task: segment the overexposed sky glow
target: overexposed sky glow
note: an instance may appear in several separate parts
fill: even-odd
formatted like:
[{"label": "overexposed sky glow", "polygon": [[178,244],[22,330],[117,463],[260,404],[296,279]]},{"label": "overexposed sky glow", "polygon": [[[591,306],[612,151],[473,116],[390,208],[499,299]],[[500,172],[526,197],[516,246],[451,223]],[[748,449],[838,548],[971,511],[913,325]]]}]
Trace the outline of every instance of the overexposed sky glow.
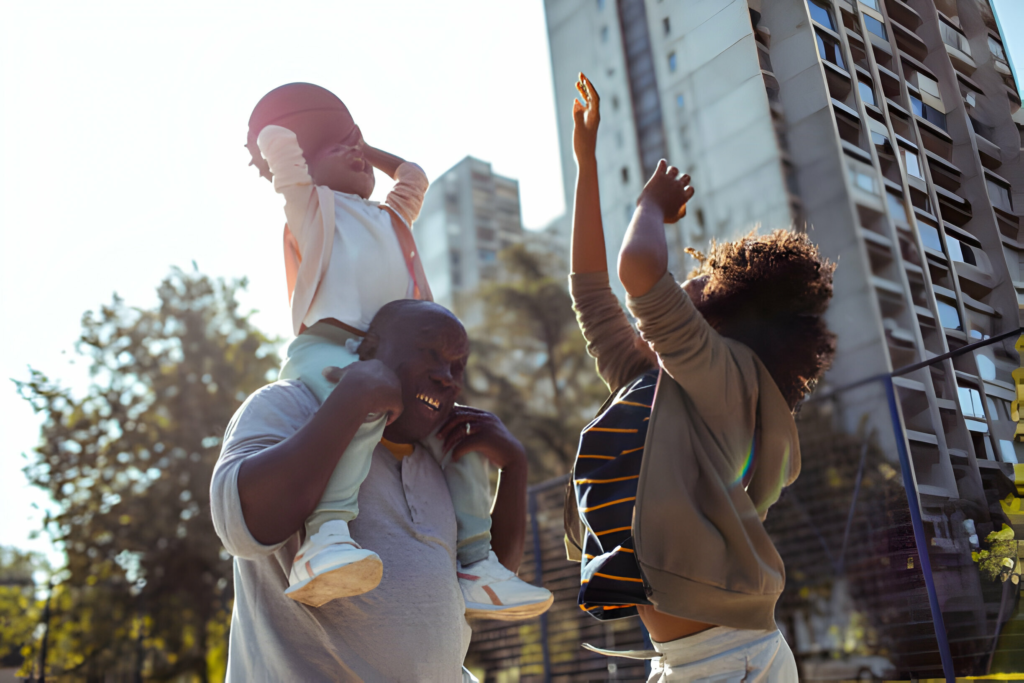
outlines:
[{"label": "overexposed sky glow", "polygon": [[[328,87],[346,102],[369,143],[419,163],[433,180],[468,154],[492,163],[496,172],[519,179],[524,225],[539,228],[564,211],[550,65],[542,0],[497,3],[468,0],[369,2],[335,2],[7,3],[0,32],[0,321],[0,543],[46,550],[48,541],[26,539],[42,517],[30,504],[46,504],[44,494],[25,485],[20,454],[31,450],[38,439],[39,421],[6,378],[25,379],[30,364],[77,388],[88,382],[84,363],[70,364],[82,313],[108,302],[115,291],[131,305],[153,305],[156,286],[173,264],[228,278],[247,276],[251,284],[242,306],[260,310],[254,321],[262,330],[284,337],[290,332],[281,243],[284,216],[280,199],[251,166],[244,145],[249,114],[261,95],[284,82],[307,81]],[[392,181],[379,175],[375,199],[383,198]]]},{"label": "overexposed sky glow", "polygon": [[[82,313],[108,302],[115,291],[133,306],[153,305],[156,287],[172,265],[189,268],[194,260],[206,274],[251,280],[242,308],[258,309],[254,323],[273,336],[289,337],[290,327],[281,250],[282,201],[249,163],[244,144],[249,113],[260,97],[276,85],[305,80],[330,88],[346,102],[369,143],[419,163],[433,180],[468,154],[492,163],[495,171],[519,180],[524,226],[538,229],[565,211],[543,0],[325,1],[251,2],[81,3],[62,1],[5,3],[0,33],[0,459],[0,543],[49,551],[47,539],[28,540],[43,516],[31,504],[47,505],[44,494],[25,485],[20,454],[31,451],[39,436],[39,421],[6,378],[25,379],[31,364],[74,388],[88,383],[84,363],[71,364]],[[1024,69],[1024,0],[994,0],[1016,69]],[[377,200],[392,184],[378,174]]]}]

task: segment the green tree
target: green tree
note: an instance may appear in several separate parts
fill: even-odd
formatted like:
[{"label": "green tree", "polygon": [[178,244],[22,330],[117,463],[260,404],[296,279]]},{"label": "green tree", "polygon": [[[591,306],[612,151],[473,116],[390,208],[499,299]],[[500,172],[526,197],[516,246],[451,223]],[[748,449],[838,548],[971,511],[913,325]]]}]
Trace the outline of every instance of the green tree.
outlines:
[{"label": "green tree", "polygon": [[116,294],[111,304],[83,315],[78,351],[89,360],[93,382],[81,398],[36,369],[18,386],[22,396],[44,417],[40,442],[24,471],[31,482],[49,492],[58,508],[47,520],[47,529],[68,555],[62,586],[55,594],[50,669],[93,678],[115,670],[155,679],[178,677],[208,680],[209,652],[224,649],[210,638],[211,629],[222,639],[230,602],[231,564],[213,530],[209,510],[209,482],[225,427],[242,400],[276,374],[275,343],[256,329],[239,309],[236,296],[246,281],[227,282],[175,269],[157,288],[159,303],[152,309],[131,308]]},{"label": "green tree", "polygon": [[501,252],[501,264],[506,277],[482,290],[486,313],[484,326],[471,332],[472,351],[467,376],[467,401],[496,413],[524,443],[531,458],[531,478],[535,481],[566,473],[573,464],[580,432],[607,395],[607,389],[597,375],[594,361],[588,354],[577,324],[566,282],[566,267],[556,256],[525,245],[514,245]]},{"label": "green tree", "polygon": [[37,588],[37,579],[48,577],[49,568],[43,557],[36,553],[22,551],[11,547],[0,547],[0,667],[21,666],[25,660],[24,655],[30,653],[42,615],[43,603],[39,598]]}]

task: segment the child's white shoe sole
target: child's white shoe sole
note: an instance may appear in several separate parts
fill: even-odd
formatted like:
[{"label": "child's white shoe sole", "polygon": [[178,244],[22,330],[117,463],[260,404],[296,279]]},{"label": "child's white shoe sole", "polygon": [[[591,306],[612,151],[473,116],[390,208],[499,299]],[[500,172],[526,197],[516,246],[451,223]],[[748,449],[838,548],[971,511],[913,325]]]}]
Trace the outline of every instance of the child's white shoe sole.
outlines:
[{"label": "child's white shoe sole", "polygon": [[490,605],[479,603],[467,603],[465,615],[469,619],[486,619],[508,621],[521,621],[536,617],[547,611],[553,603],[554,598],[553,594],[549,594],[546,600],[539,602],[521,605]]},{"label": "child's white shoe sole", "polygon": [[287,597],[312,607],[319,607],[337,598],[356,596],[371,591],[379,585],[383,571],[383,565],[379,557],[374,553],[369,553],[368,557],[349,563],[324,569],[314,576],[295,583],[284,592]]}]

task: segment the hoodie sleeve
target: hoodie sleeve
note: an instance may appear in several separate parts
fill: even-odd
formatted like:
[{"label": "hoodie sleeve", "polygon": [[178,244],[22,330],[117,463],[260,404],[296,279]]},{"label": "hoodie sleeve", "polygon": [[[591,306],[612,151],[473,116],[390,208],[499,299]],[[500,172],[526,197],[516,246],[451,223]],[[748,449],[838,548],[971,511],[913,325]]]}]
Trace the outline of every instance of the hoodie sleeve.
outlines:
[{"label": "hoodie sleeve", "polygon": [[574,273],[570,275],[570,290],[578,323],[582,333],[587,342],[587,351],[596,361],[598,373],[613,393],[628,382],[655,365],[656,359],[629,322],[610,286],[607,271],[591,273]]},{"label": "hoodie sleeve", "polygon": [[701,417],[711,430],[725,439],[736,439],[736,447],[748,448],[755,429],[759,374],[753,353],[746,346],[723,337],[709,325],[669,272],[649,292],[638,298],[627,297],[627,307],[639,319],[638,328],[643,339],[651,345],[664,369],[688,394]]}]

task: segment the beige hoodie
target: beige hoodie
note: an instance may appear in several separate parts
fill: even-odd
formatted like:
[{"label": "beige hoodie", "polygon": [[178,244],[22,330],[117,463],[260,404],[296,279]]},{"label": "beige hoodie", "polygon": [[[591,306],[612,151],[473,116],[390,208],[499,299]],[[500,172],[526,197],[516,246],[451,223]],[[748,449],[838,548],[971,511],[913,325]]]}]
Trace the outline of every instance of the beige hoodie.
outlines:
[{"label": "beige hoodie", "polygon": [[[649,422],[632,526],[636,554],[649,599],[660,611],[687,619],[744,629],[775,629],[774,608],[785,582],[784,565],[762,524],[768,509],[800,472],[799,440],[792,412],[765,367],[749,347],[721,336],[704,319],[668,272],[649,293],[626,301],[643,339],[655,352],[662,369]],[[570,285],[578,320],[600,374],[613,392],[650,367],[650,357],[639,348],[637,336],[609,287],[607,272],[570,275]],[[570,559],[579,559],[581,532],[574,494],[566,496],[566,534]]]}]

